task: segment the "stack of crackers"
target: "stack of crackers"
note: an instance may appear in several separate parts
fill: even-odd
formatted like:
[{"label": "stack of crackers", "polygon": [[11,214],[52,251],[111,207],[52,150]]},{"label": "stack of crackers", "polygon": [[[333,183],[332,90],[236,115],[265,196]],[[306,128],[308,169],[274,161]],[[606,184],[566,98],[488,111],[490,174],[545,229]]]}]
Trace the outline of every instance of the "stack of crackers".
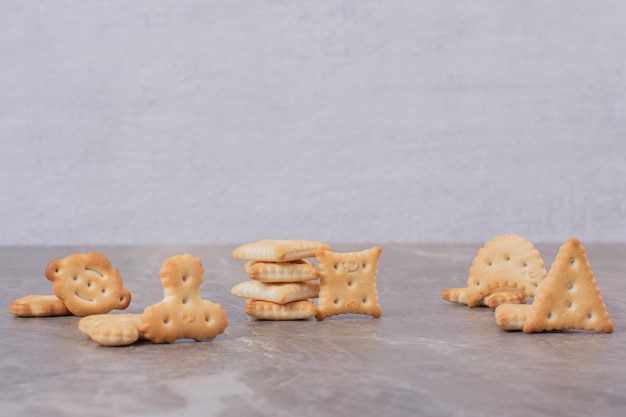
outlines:
[{"label": "stack of crackers", "polygon": [[[246,299],[245,313],[254,318],[266,320],[288,320],[307,319],[315,316],[319,321],[338,314],[360,314],[380,317],[382,313],[378,298],[376,279],[378,263],[382,248],[375,247],[359,252],[337,253],[332,251],[327,244],[315,241],[266,239],[258,242],[245,244],[236,248],[233,252],[233,257],[238,260],[246,260],[244,268],[250,279],[234,286],[231,290],[232,294]],[[316,257],[318,268],[307,258]],[[313,302],[317,298],[317,307]]]},{"label": "stack of crackers", "polygon": [[234,259],[246,261],[244,269],[250,279],[234,286],[230,292],[235,296],[245,298],[246,302],[244,312],[252,317],[265,320],[290,320],[307,319],[315,316],[317,310],[313,300],[319,296],[320,283],[314,281],[319,279],[320,273],[313,262],[307,259],[315,256],[316,251],[331,249],[328,245],[321,242],[302,240],[283,240],[267,239],[256,242],[245,244],[234,249],[232,254]]},{"label": "stack of crackers", "polygon": [[[488,242],[478,252],[472,263],[466,288],[450,288],[442,292],[442,298],[453,303],[465,304],[471,307],[484,305],[495,309],[496,322],[501,329],[512,331],[521,331],[531,333],[558,330],[582,330],[609,333],[613,332],[613,325],[591,269],[584,248],[578,239],[570,238],[560,248],[556,258],[548,273],[538,250],[527,240],[515,235],[502,235]],[[528,304],[529,297],[533,298],[532,304]]]}]

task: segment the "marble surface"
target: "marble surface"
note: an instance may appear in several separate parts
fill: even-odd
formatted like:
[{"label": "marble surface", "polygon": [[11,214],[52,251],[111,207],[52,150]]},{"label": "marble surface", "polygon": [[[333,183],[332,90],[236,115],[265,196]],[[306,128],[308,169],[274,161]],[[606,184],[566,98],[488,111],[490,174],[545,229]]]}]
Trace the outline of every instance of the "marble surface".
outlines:
[{"label": "marble surface", "polygon": [[[344,416],[367,415],[383,416],[556,415],[622,415],[626,408],[625,303],[621,298],[626,292],[626,244],[583,244],[616,329],[613,334],[570,332],[527,335],[499,330],[491,310],[453,305],[440,298],[441,289],[463,285],[472,259],[480,245],[383,245],[378,274],[378,286],[383,315],[380,319],[351,315],[331,317],[323,321],[271,322],[253,320],[243,313],[244,300],[229,295],[231,286],[247,279],[240,262],[231,258],[231,246],[0,247],[0,299],[5,312],[0,315],[0,414],[27,416],[175,416],[194,415],[217,416]],[[134,296],[128,311],[138,313],[163,297],[158,271],[164,258],[187,252],[202,258],[206,273],[200,295],[221,304],[227,311],[230,324],[224,333],[212,341],[198,342],[183,340],[167,346],[143,343],[121,348],[100,347],[77,330],[78,317],[26,319],[12,316],[8,311],[9,302],[23,295],[52,292],[43,272],[49,260],[92,250],[104,253],[121,272],[126,286]],[[551,265],[560,244],[537,244],[547,266]],[[334,244],[336,251],[355,251],[373,246],[365,244]]]}]

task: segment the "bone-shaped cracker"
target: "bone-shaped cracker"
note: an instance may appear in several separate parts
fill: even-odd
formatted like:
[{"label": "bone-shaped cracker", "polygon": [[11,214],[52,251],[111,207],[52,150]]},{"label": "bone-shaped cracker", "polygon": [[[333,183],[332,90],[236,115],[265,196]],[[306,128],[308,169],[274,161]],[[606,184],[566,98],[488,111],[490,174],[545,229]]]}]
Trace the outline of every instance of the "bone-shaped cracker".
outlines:
[{"label": "bone-shaped cracker", "polygon": [[28,295],[15,300],[10,305],[9,310],[11,313],[20,317],[47,317],[71,315],[72,314],[61,300],[54,295]]},{"label": "bone-shaped cracker", "polygon": [[156,343],[171,343],[178,339],[189,338],[199,341],[206,339],[212,339],[223,332],[228,324],[226,312],[220,305],[207,300],[203,300],[199,295],[199,288],[203,281],[204,268],[199,258],[186,254],[172,257],[164,261],[159,273],[164,289],[164,300],[146,308],[141,315],[139,330],[145,338]]},{"label": "bone-shaped cracker", "polygon": [[103,346],[126,346],[134,343],[138,340],[144,339],[143,335],[138,329],[140,322],[140,314],[99,314],[83,317],[78,323],[78,327],[81,332],[87,335],[93,340]]}]

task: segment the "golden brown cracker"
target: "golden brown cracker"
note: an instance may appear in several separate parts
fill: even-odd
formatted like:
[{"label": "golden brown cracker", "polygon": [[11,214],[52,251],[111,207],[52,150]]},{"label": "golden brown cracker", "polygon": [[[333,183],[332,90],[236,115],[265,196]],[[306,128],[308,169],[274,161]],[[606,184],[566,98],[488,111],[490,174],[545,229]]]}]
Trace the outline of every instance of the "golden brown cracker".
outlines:
[{"label": "golden brown cracker", "polygon": [[22,317],[42,317],[63,316],[72,314],[61,300],[54,295],[28,295],[15,300],[10,304],[9,311],[13,314]]},{"label": "golden brown cracker", "polygon": [[65,305],[71,313],[80,316],[106,313],[114,309],[125,309],[131,301],[131,293],[124,288],[120,272],[113,268],[109,260],[103,254],[93,252],[85,254],[73,254],[59,260],[54,260],[49,263],[45,272],[46,277],[52,282],[54,293]]},{"label": "golden brown cracker", "polygon": [[[476,303],[477,306],[487,306],[494,309],[499,305],[507,303],[514,304],[521,304],[527,302],[528,297],[525,291],[515,288],[503,287],[505,288],[496,288]],[[467,305],[467,288],[451,288],[444,290],[441,294],[442,298],[450,302]]]},{"label": "golden brown cracker", "polygon": [[81,332],[87,335],[94,341],[104,346],[126,346],[144,338],[142,333],[138,330],[140,323],[140,314],[98,314],[84,317],[78,322],[78,327]]},{"label": "golden brown cracker", "polygon": [[251,260],[244,263],[244,269],[250,278],[257,281],[266,282],[300,282],[319,279],[319,272],[313,263],[305,259],[286,262],[267,262]]},{"label": "golden brown cracker", "polygon": [[328,317],[339,314],[362,314],[380,317],[382,313],[378,298],[376,280],[378,261],[383,248],[376,247],[360,252],[337,253],[326,250],[315,252],[320,272],[320,289],[319,293],[317,319],[322,320]]},{"label": "golden brown cracker", "polygon": [[614,329],[606,307],[597,285],[583,246],[577,238],[570,238],[561,247],[547,277],[543,282],[539,291],[535,298],[523,327],[524,333],[530,333],[555,330],[582,330],[611,333]]},{"label": "golden brown cracker", "polygon": [[204,269],[200,259],[189,254],[172,257],[164,261],[159,273],[164,290],[164,300],[146,308],[142,314],[139,329],[145,338],[156,343],[171,343],[178,339],[189,338],[199,341],[207,339],[212,339],[224,332],[228,324],[226,311],[219,304],[200,298],[199,290],[203,280]]},{"label": "golden brown cracker", "polygon": [[496,323],[501,329],[512,331],[521,331],[522,329],[532,306],[528,304],[500,304],[495,310]]},{"label": "golden brown cracker", "polygon": [[319,294],[319,283],[304,282],[286,283],[268,283],[253,281],[248,281],[237,284],[231,288],[231,294],[238,297],[247,298],[272,302],[279,304],[286,304],[295,301],[305,300],[311,298],[317,298]]},{"label": "golden brown cracker", "polygon": [[478,252],[472,263],[467,282],[467,305],[473,307],[494,289],[504,287],[518,288],[525,291],[530,296],[534,296],[540,284],[547,274],[540,254],[528,240],[515,235],[502,235],[486,243]]},{"label": "golden brown cracker", "polygon": [[251,260],[271,262],[285,262],[307,258],[315,256],[315,250],[331,250],[327,244],[321,242],[305,240],[288,240],[266,239],[256,242],[242,245],[234,249],[232,253],[233,258],[239,260]]},{"label": "golden brown cracker", "polygon": [[247,299],[244,310],[246,314],[257,319],[264,320],[273,320],[277,321],[290,320],[301,320],[310,318],[315,316],[317,309],[313,303],[305,300],[301,301],[296,301],[285,304],[279,304],[266,301]]}]

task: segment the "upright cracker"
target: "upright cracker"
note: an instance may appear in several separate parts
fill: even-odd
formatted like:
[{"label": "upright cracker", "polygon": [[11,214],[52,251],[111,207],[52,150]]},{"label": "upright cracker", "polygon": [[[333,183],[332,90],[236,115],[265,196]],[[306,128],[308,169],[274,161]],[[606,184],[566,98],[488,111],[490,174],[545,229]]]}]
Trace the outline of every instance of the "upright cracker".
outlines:
[{"label": "upright cracker", "polygon": [[239,260],[251,260],[271,262],[285,262],[307,258],[315,256],[315,250],[330,250],[330,247],[324,243],[315,241],[299,240],[288,240],[267,239],[256,242],[242,245],[234,249],[232,253],[233,258]]},{"label": "upright cracker", "polygon": [[295,320],[301,320],[310,318],[315,315],[317,310],[315,306],[312,302],[304,300],[291,302],[286,304],[281,304],[265,301],[247,299],[244,310],[249,316],[262,320],[274,320],[278,321]]},{"label": "upright cracker", "polygon": [[104,346],[126,346],[134,343],[138,340],[144,339],[143,334],[139,331],[140,319],[140,314],[98,314],[84,317],[78,323],[78,327],[81,332],[87,335],[94,341]]},{"label": "upright cracker", "polygon": [[321,274],[320,279],[320,288],[316,318],[321,321],[327,317],[339,314],[362,314],[380,317],[382,313],[378,298],[376,279],[378,261],[383,248],[375,247],[361,252],[337,253],[326,250],[317,251],[316,256]]},{"label": "upright cracker", "polygon": [[113,268],[109,260],[103,254],[93,252],[85,254],[73,254],[59,260],[52,260],[46,268],[45,275],[52,283],[55,295],[61,300],[72,314],[79,316],[106,313],[114,309],[125,309],[131,301],[131,293],[124,287],[119,271]]},{"label": "upright cracker", "polygon": [[467,305],[473,307],[494,289],[504,287],[518,288],[525,291],[529,296],[534,296],[537,292],[539,285],[547,275],[544,264],[540,254],[528,240],[515,235],[502,235],[486,243],[478,252],[472,263],[467,282]]},{"label": "upright cracker", "polygon": [[266,282],[300,282],[319,279],[319,272],[312,262],[305,259],[286,262],[267,262],[251,260],[244,263],[244,269],[250,278],[257,281]]},{"label": "upright cracker", "polygon": [[319,294],[319,283],[304,282],[288,283],[266,283],[254,281],[247,281],[237,284],[231,288],[231,294],[238,297],[267,301],[279,304],[286,304],[295,301],[306,300],[312,298],[317,298]]},{"label": "upright cracker", "polygon": [[188,254],[173,257],[165,260],[159,273],[164,290],[164,300],[146,308],[141,316],[139,330],[145,338],[156,343],[171,343],[178,339],[189,338],[199,341],[206,339],[212,339],[223,332],[228,324],[226,312],[220,305],[207,300],[203,300],[199,295],[199,288],[203,281],[204,268],[199,258]]},{"label": "upright cracker", "polygon": [[578,239],[570,238],[561,247],[546,279],[541,285],[541,289],[535,298],[523,327],[524,333],[529,333],[556,330],[583,330],[609,333],[613,332],[613,325],[591,269],[584,248]]},{"label": "upright cracker", "polygon": [[9,310],[11,313],[20,317],[42,317],[63,316],[72,314],[61,300],[54,295],[28,295],[15,300],[10,305]]}]

